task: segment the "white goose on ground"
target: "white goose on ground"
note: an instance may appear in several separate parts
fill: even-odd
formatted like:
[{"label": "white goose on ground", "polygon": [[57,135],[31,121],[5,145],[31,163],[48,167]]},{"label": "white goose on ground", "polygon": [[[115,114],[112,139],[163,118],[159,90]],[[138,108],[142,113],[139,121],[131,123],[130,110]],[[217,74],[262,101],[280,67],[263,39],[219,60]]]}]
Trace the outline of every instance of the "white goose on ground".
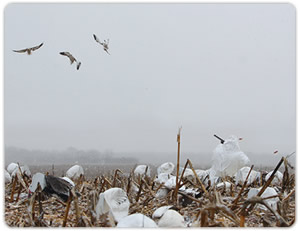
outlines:
[{"label": "white goose on ground", "polygon": [[12,174],[15,169],[18,168],[18,164],[13,162],[11,163],[7,166],[7,172],[10,174]]},{"label": "white goose on ground", "polygon": [[[134,173],[134,175],[137,176],[139,175],[144,176],[146,172],[146,176],[149,177],[150,177],[150,171],[151,173],[150,166],[144,165],[139,165],[135,168]],[[147,172],[146,170],[147,168]]]},{"label": "white goose on ground", "polygon": [[109,216],[113,218],[114,221],[119,222],[122,218],[127,216],[128,214],[130,203],[126,193],[123,189],[115,187],[116,188],[111,188],[102,193],[100,193],[98,202],[96,206],[96,214],[98,219],[102,214],[110,213],[109,214]]},{"label": "white goose on ground", "polygon": [[214,184],[215,182],[217,177],[232,176],[241,168],[247,165],[250,161],[248,157],[245,153],[240,150],[239,143],[238,144],[239,139],[236,136],[232,135],[227,139],[222,142],[215,148],[214,153],[212,159],[212,167],[209,169],[210,173],[210,179]]},{"label": "white goose on ground", "polygon": [[140,227],[147,228],[156,228],[158,227],[156,223],[150,218],[140,213],[135,213],[137,214],[132,214],[121,219],[118,223],[116,227],[125,228],[142,228]]},{"label": "white goose on ground", "polygon": [[4,171],[5,179],[5,183],[11,183],[12,178],[11,177],[9,173],[5,170],[4,169],[5,173]]},{"label": "white goose on ground", "polygon": [[160,219],[158,223],[158,226],[161,227],[171,227],[175,228],[186,227],[185,220],[184,222],[184,217],[176,211],[171,209],[170,209],[166,211]]},{"label": "white goose on ground", "polygon": [[82,166],[78,165],[75,165],[73,166],[67,170],[66,175],[69,178],[73,180],[77,180],[81,175],[84,175],[84,171]]},{"label": "white goose on ground", "polygon": [[162,173],[172,174],[173,171],[175,166],[172,162],[167,162],[161,165],[157,168],[157,173],[158,175]]}]

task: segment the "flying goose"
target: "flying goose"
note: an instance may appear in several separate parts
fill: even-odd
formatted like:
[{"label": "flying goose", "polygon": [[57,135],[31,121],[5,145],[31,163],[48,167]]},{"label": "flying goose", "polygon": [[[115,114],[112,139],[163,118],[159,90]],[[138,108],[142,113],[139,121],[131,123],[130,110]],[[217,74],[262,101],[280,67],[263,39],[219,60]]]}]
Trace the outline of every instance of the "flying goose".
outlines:
[{"label": "flying goose", "polygon": [[109,39],[103,41],[105,42],[101,42],[94,33],[93,36],[96,42],[97,42],[103,46],[104,51],[106,51],[109,55],[110,53],[108,52],[109,46],[108,48],[109,40]]},{"label": "flying goose", "polygon": [[71,63],[70,64],[72,65],[74,61],[78,64],[77,65],[76,67],[78,71],[81,65],[81,62],[77,62],[77,61],[73,56],[71,53],[67,52],[60,52],[61,55],[67,56],[70,60]]},{"label": "flying goose", "polygon": [[40,48],[43,44],[42,42],[40,45],[34,47],[22,49],[20,50],[13,50],[14,52],[23,53],[27,52],[28,55],[31,55],[32,51],[34,51]]}]

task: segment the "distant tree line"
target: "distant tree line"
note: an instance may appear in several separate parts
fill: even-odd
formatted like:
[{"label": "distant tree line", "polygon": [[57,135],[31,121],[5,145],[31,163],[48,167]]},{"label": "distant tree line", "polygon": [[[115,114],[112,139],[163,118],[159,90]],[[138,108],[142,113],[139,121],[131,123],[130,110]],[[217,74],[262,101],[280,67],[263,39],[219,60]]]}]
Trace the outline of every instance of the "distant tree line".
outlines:
[{"label": "distant tree line", "polygon": [[72,163],[73,164],[77,163],[86,164],[113,164],[117,163],[119,164],[138,163],[138,159],[134,157],[128,156],[120,156],[116,157],[113,152],[109,151],[101,152],[97,150],[81,150],[71,147],[64,150],[42,150],[36,149],[30,150],[22,148],[15,147],[9,146],[11,147],[5,147],[4,159],[6,165],[12,162],[18,162],[24,164],[36,165],[37,164],[68,164]]}]

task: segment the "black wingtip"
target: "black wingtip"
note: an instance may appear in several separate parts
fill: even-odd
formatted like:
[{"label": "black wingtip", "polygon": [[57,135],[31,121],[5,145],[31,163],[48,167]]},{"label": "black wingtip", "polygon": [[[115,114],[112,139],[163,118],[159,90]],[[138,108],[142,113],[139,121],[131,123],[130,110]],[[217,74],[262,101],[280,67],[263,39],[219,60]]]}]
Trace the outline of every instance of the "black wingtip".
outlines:
[{"label": "black wingtip", "polygon": [[81,65],[81,62],[80,61],[77,65],[77,69],[78,71]]}]

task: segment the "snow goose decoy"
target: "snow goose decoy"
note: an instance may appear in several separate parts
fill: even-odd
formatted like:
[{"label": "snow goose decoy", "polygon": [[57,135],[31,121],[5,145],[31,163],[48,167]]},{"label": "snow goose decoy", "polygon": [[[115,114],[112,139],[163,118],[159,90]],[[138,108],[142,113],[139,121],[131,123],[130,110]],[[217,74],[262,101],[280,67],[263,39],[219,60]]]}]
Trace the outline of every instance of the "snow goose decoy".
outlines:
[{"label": "snow goose decoy", "polygon": [[247,155],[243,152],[240,149],[237,137],[232,135],[222,143],[217,146],[214,151],[214,153],[212,159],[213,164],[210,170],[210,178],[213,182],[215,177],[220,177],[227,176],[232,176],[241,168],[248,164],[249,164],[250,161]]},{"label": "snow goose decoy", "polygon": [[11,177],[15,177],[18,172],[20,172],[23,176],[30,177],[31,177],[31,172],[28,166],[26,165],[20,166],[20,168],[18,164],[17,166],[13,171],[11,174]]},{"label": "snow goose decoy", "polygon": [[108,49],[109,39],[105,40],[103,41],[105,42],[101,42],[94,33],[93,36],[96,42],[97,42],[103,46],[104,51],[108,53],[110,56],[110,53],[108,51],[109,47]]},{"label": "snow goose decoy", "polygon": [[[268,199],[263,200],[276,211],[277,209],[277,204],[280,200],[277,196],[279,195],[273,187],[267,187],[260,197],[263,198],[265,198],[272,197]],[[249,199],[257,195],[258,193],[262,188],[262,187],[258,188],[250,188],[250,190],[248,192],[247,199]],[[261,204],[257,205],[259,208],[266,209],[264,205],[259,205]]]},{"label": "snow goose decoy", "polygon": [[[61,178],[50,175],[46,175],[41,173],[37,173],[33,175],[31,186],[30,184],[29,189],[29,195],[30,195],[37,190],[38,184],[40,185],[42,192],[44,192],[49,195],[54,196],[58,196],[62,201],[66,202],[68,199],[70,194],[70,190],[73,188],[72,184]],[[75,194],[79,195],[78,193]]]},{"label": "snow goose decoy", "polygon": [[158,223],[158,226],[161,227],[181,227],[186,227],[185,220],[184,222],[184,217],[176,211],[171,209],[170,209],[166,211],[160,219]]},{"label": "snow goose decoy", "polygon": [[[237,171],[237,173],[235,175],[235,179],[236,185],[240,184],[242,186],[245,181],[249,172],[251,169],[250,167],[246,166]],[[249,176],[247,181],[247,185],[249,185],[251,184],[260,178],[260,173],[254,170],[252,170]]]},{"label": "snow goose decoy", "polygon": [[73,62],[76,62],[77,66],[76,64],[76,68],[78,71],[81,65],[81,62],[78,62],[71,53],[67,52],[60,52],[60,54],[69,58],[70,59],[70,63],[72,66]]},{"label": "snow goose decoy", "polygon": [[7,170],[9,174],[12,174],[17,167],[18,169],[18,164],[11,162],[13,163],[11,163],[7,166]]},{"label": "snow goose decoy", "polygon": [[5,183],[11,183],[12,179],[9,173],[5,170],[4,169],[5,173],[4,171],[5,179]]},{"label": "snow goose decoy", "polygon": [[132,214],[121,219],[118,223],[116,227],[119,228],[137,228],[141,227],[148,228],[156,228],[158,227],[156,223],[150,218],[140,213],[135,213],[137,214]]},{"label": "snow goose decoy", "polygon": [[144,175],[148,177],[150,177],[151,169],[150,171],[150,166],[144,165],[139,165],[135,168],[134,173],[134,175],[137,176],[144,176]]},{"label": "snow goose decoy", "polygon": [[118,222],[124,217],[128,216],[128,214],[130,203],[126,193],[123,189],[119,188],[111,188],[100,194],[98,202],[96,206],[96,214],[99,219],[100,215],[105,214],[109,212],[109,216],[112,217],[111,222],[113,222],[112,219],[117,222]]},{"label": "snow goose decoy", "polygon": [[158,175],[162,173],[166,173],[171,174],[173,172],[175,165],[171,162],[167,162],[161,165],[157,168],[157,173]]},{"label": "snow goose decoy", "polygon": [[34,51],[38,49],[44,44],[42,42],[40,45],[29,48],[27,48],[19,50],[13,50],[14,52],[23,53],[28,53],[26,54],[31,55],[33,51]]},{"label": "snow goose decoy", "polygon": [[77,165],[75,165],[73,166],[67,170],[66,175],[69,178],[73,180],[76,180],[80,178],[80,176],[83,176],[84,175],[84,171],[82,167],[83,166]]}]

